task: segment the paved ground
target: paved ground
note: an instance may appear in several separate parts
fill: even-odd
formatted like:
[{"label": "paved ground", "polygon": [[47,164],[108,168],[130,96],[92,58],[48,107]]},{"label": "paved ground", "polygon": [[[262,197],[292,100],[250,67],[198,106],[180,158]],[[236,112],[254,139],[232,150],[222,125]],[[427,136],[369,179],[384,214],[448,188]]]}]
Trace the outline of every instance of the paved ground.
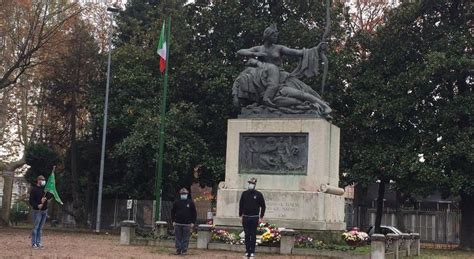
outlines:
[{"label": "paved ground", "polygon": [[[243,258],[241,253],[221,251],[197,250],[190,250],[189,255],[183,256],[175,256],[170,254],[174,251],[168,248],[144,246],[122,246],[118,245],[119,239],[118,235],[93,234],[95,233],[51,230],[45,230],[43,234],[43,241],[45,248],[41,250],[32,250],[30,247],[30,229],[8,228],[0,228],[0,258],[141,258],[203,258],[207,259],[216,258]],[[412,257],[415,258],[444,258],[474,258],[474,252],[470,252],[455,250],[445,250],[423,249],[421,257]],[[289,259],[318,258],[307,256],[292,256],[266,255],[258,255],[258,258],[291,258]]]},{"label": "paved ground", "polygon": [[[174,250],[160,247],[134,246],[120,246],[118,243],[119,237],[115,235],[111,235],[88,233],[65,232],[48,230],[43,230],[43,243],[46,247],[38,251],[30,248],[30,231],[26,229],[8,228],[0,228],[0,257],[3,258],[205,258],[209,259],[214,258],[243,258],[241,253],[221,251],[190,250],[189,255],[183,256],[178,256],[170,255]],[[257,258],[296,258],[301,259],[315,257],[295,256],[290,257],[275,255],[262,255]]]}]

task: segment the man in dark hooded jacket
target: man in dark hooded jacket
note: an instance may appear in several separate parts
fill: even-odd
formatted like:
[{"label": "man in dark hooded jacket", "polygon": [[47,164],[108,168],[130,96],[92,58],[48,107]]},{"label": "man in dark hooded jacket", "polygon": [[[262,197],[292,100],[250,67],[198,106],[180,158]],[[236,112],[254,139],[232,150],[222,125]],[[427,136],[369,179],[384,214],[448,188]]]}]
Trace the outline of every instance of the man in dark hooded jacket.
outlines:
[{"label": "man in dark hooded jacket", "polygon": [[176,254],[180,255],[182,254],[186,254],[187,252],[191,230],[194,226],[197,216],[196,208],[194,202],[190,199],[188,190],[186,188],[182,188],[179,192],[180,198],[173,205],[171,213],[171,216],[175,230],[175,236]]},{"label": "man in dark hooded jacket", "polygon": [[239,217],[241,217],[241,221],[244,229],[245,235],[245,239],[246,251],[245,256],[250,258],[255,256],[256,236],[256,232],[259,222],[262,222],[265,213],[266,207],[264,198],[262,193],[256,190],[255,191],[257,179],[253,177],[248,180],[248,189],[243,192],[240,199],[239,206]]}]

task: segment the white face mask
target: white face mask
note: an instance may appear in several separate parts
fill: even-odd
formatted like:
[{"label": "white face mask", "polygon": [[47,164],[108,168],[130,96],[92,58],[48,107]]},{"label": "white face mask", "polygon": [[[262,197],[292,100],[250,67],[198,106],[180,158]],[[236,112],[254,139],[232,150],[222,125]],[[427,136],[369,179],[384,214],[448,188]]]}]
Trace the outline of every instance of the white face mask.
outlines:
[{"label": "white face mask", "polygon": [[255,188],[255,184],[251,183],[248,184],[248,189],[250,190],[254,190]]},{"label": "white face mask", "polygon": [[41,186],[45,186],[46,182],[45,180],[41,180],[40,183]]},{"label": "white face mask", "polygon": [[180,199],[182,200],[186,200],[188,195],[186,194],[180,194]]}]

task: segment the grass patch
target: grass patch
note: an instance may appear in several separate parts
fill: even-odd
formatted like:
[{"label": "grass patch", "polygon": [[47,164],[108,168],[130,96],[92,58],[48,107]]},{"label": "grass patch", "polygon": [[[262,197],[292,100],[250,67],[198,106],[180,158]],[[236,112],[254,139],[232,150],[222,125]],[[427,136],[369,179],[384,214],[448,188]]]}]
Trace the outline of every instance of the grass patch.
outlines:
[{"label": "grass patch", "polygon": [[357,247],[356,249],[352,250],[351,251],[355,254],[369,254],[370,252],[370,246],[368,245],[364,245],[366,246]]},{"label": "grass patch", "polygon": [[427,259],[455,259],[453,258],[460,259],[465,259],[470,258],[468,259],[474,258],[474,251],[452,250],[427,249],[421,249],[421,255],[418,257],[410,257],[408,258]]}]

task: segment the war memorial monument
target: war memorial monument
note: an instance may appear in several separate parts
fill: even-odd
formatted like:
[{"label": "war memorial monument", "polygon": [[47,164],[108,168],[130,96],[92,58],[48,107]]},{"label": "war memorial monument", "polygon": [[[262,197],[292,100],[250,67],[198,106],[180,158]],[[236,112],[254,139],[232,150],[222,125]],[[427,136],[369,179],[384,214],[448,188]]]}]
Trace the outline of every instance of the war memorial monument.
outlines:
[{"label": "war memorial monument", "polygon": [[[278,32],[276,25],[271,25],[265,29],[263,36],[264,41],[263,45],[239,50],[236,54],[249,58],[246,62],[247,67],[237,76],[232,89],[234,105],[240,108],[240,114],[237,119],[228,120],[225,181],[220,183],[217,198],[217,210],[214,224],[220,226],[241,226],[238,214],[238,206],[241,193],[246,187],[247,180],[251,177],[258,178],[257,189],[262,192],[266,200],[267,211],[264,220],[280,227],[308,230],[344,230],[344,190],[338,187],[339,181],[339,163],[340,129],[329,122],[331,109],[318,93],[301,80],[316,76],[323,70],[323,88],[325,83],[328,61],[326,55],[327,43],[323,41],[313,48],[305,49],[295,49],[277,44]],[[291,56],[299,58],[298,66],[290,73],[281,68],[283,56]]]}]

